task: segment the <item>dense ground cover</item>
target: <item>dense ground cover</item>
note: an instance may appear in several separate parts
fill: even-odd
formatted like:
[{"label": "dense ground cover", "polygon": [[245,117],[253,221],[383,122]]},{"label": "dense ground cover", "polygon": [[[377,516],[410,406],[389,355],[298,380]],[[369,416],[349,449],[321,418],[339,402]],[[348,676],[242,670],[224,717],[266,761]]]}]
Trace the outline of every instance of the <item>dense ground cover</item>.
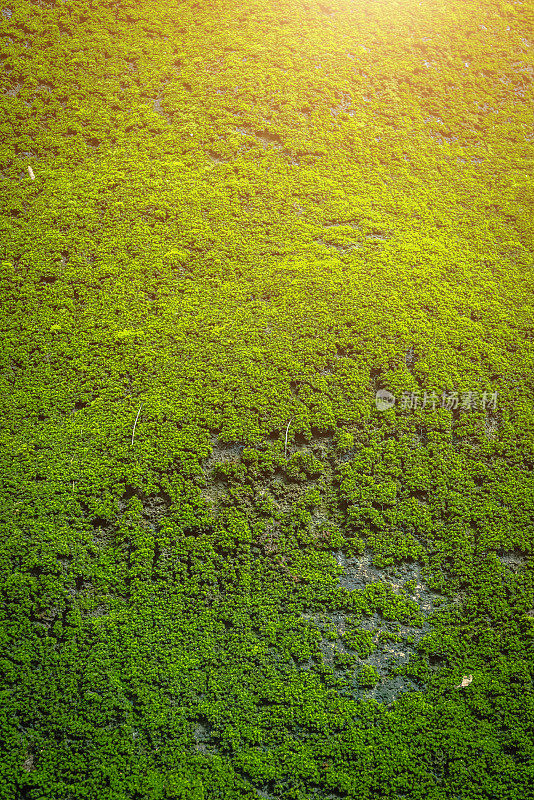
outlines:
[{"label": "dense ground cover", "polygon": [[[527,800],[534,797],[533,587],[534,487],[532,200],[532,8],[527,2],[348,0],[293,2],[29,2],[5,0],[0,23],[1,350],[0,723],[0,799],[51,800],[409,798],[413,800]],[[383,411],[374,403],[377,390],[391,391],[397,402]]]}]

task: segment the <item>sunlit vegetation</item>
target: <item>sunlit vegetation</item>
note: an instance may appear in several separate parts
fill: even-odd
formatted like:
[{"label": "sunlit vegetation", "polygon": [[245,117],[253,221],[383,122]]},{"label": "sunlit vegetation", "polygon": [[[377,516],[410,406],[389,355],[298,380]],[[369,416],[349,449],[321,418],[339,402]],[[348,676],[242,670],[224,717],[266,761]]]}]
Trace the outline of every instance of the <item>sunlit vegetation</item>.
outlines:
[{"label": "sunlit vegetation", "polygon": [[[482,0],[169,1],[5,0],[0,19],[0,279],[1,285],[0,800],[163,800],[320,799],[521,800],[531,797],[534,766],[534,514],[534,356],[532,246],[533,9],[529,2]],[[398,401],[385,411],[374,404],[377,389],[389,390]]]}]

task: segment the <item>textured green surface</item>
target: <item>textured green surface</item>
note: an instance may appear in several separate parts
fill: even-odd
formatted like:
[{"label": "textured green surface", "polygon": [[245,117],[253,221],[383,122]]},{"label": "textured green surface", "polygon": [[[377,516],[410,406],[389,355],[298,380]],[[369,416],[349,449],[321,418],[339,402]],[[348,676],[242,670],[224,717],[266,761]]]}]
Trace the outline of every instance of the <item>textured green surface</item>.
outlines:
[{"label": "textured green surface", "polygon": [[[534,376],[532,238],[533,10],[529,2],[340,1],[317,2],[26,2],[5,0],[0,23],[0,114],[1,265],[0,800],[231,800],[235,798],[469,800],[534,799],[534,584]],[[375,407],[377,389],[392,391],[398,402],[386,412]],[[445,390],[458,393],[458,408],[441,405]],[[413,391],[420,399],[416,409],[400,399]],[[467,407],[467,392],[478,393],[476,407]]]}]

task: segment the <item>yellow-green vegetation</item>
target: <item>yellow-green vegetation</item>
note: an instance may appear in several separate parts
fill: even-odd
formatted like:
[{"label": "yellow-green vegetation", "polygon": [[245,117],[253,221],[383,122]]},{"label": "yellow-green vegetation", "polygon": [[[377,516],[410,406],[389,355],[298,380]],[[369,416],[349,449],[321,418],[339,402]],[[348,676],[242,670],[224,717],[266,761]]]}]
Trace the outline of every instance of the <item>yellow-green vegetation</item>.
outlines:
[{"label": "yellow-green vegetation", "polygon": [[[527,0],[279,0],[145,0],[4,0],[0,18],[1,531],[0,536],[0,800],[322,800],[528,800],[534,777],[534,485],[532,201],[533,7]],[[397,398],[389,409],[374,402],[379,389]]]},{"label": "yellow-green vegetation", "polygon": [[374,687],[378,682],[380,678],[379,674],[374,666],[368,664],[364,664],[361,668],[358,677],[359,685],[362,687]]}]

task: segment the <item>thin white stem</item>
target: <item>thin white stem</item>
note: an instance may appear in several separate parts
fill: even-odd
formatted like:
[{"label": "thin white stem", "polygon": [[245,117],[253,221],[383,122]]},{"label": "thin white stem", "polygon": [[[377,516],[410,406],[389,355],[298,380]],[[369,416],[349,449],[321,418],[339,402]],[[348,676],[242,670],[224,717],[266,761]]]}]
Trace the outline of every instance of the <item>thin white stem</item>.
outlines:
[{"label": "thin white stem", "polygon": [[288,423],[286,430],[285,439],[284,453],[284,457],[287,458],[287,443],[288,433],[289,427],[293,419],[292,417]]},{"label": "thin white stem", "polygon": [[140,406],[134,425],[132,435],[131,446],[133,446],[135,431],[137,423],[141,410],[144,405],[144,403]]}]

